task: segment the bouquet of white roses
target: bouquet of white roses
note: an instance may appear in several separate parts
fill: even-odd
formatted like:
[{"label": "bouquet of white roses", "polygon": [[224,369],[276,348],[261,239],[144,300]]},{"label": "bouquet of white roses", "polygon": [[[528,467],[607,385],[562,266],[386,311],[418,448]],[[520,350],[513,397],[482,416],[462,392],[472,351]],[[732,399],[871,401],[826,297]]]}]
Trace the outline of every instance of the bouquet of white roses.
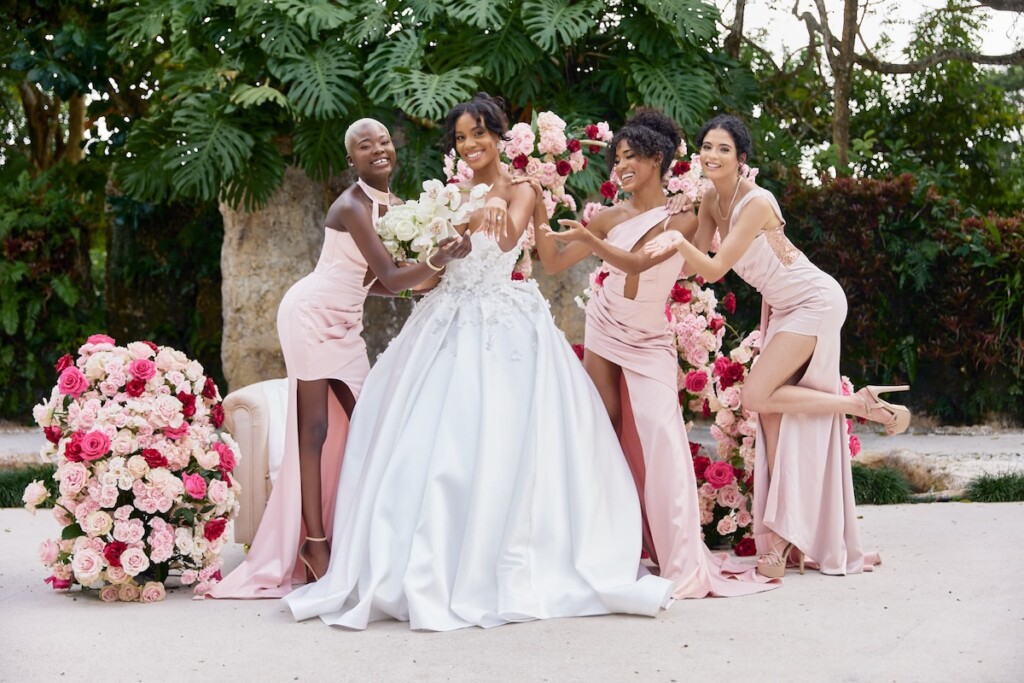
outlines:
[{"label": "bouquet of white roses", "polygon": [[458,235],[455,226],[466,223],[471,213],[484,205],[484,196],[490,189],[489,185],[482,184],[474,186],[467,194],[454,185],[447,185],[435,179],[423,182],[423,191],[418,198],[401,205],[390,207],[386,215],[379,220],[376,229],[389,253],[398,261],[411,260],[424,261],[437,250],[439,241]]},{"label": "bouquet of white roses", "polygon": [[239,455],[232,436],[220,429],[225,417],[218,388],[199,363],[172,348],[144,341],[118,346],[108,335],[96,334],[79,349],[78,359],[66,354],[55,365],[60,377],[49,398],[34,408],[34,416],[48,440],[41,454],[56,464],[57,495],[53,498],[40,480],[29,484],[23,498],[29,511],[49,500],[62,530],[58,539],[46,539],[39,548],[39,558],[53,573],[46,581],[55,589],[69,589],[74,583],[99,589],[101,600],[153,602],[164,598],[164,582],[171,570],[180,570],[183,585],[194,585],[195,594],[204,595],[220,578],[220,551],[227,539],[224,531],[237,512],[238,483],[231,474]]}]

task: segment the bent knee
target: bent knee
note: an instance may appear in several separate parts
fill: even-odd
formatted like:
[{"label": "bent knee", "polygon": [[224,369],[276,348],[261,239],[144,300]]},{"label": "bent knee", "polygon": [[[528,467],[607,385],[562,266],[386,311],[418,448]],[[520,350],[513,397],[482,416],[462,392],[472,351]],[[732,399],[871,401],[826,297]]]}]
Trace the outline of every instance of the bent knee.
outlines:
[{"label": "bent knee", "polygon": [[308,454],[312,453],[319,456],[321,450],[326,439],[328,428],[326,420],[313,420],[299,426],[299,440],[300,454]]}]

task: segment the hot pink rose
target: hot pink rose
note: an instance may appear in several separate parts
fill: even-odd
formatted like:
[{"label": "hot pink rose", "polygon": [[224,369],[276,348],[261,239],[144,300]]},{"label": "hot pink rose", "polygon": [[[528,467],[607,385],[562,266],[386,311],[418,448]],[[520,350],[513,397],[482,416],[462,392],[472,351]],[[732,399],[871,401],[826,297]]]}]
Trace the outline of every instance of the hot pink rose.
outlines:
[{"label": "hot pink rose", "polygon": [[233,450],[225,443],[219,442],[212,445],[220,456],[219,470],[221,471],[222,477],[226,477],[227,474],[233,471],[236,466],[236,459]]},{"label": "hot pink rose", "polygon": [[111,440],[105,433],[98,431],[91,431],[82,438],[81,445],[81,456],[83,460],[91,462],[100,459],[110,451]]},{"label": "hot pink rose", "polygon": [[100,344],[109,344],[113,345],[117,343],[115,340],[109,336],[104,334],[95,334],[90,336],[87,340],[87,344],[97,345]]},{"label": "hot pink rose", "polygon": [[719,489],[733,482],[735,478],[733,467],[725,462],[720,461],[712,463],[705,471],[704,476],[705,480],[715,489]]},{"label": "hot pink rose", "polygon": [[861,450],[861,444],[858,437],[855,435],[850,435],[849,440],[849,444],[851,455],[851,457],[856,457]]},{"label": "hot pink rose", "polygon": [[50,584],[54,590],[63,590],[71,588],[72,583],[70,579],[57,578],[56,576],[52,575],[43,581]]},{"label": "hot pink rose", "polygon": [[189,427],[187,423],[181,422],[183,423],[176,428],[172,427],[164,427],[162,431],[165,437],[172,440],[176,440],[180,439],[188,433]]},{"label": "hot pink rose", "polygon": [[61,372],[58,381],[58,389],[61,394],[77,397],[88,388],[88,381],[83,373],[76,367],[68,367]]},{"label": "hot pink rose", "polygon": [[183,472],[182,477],[186,492],[194,499],[202,499],[206,493],[206,484],[205,480],[201,475],[184,473]]},{"label": "hot pink rose", "polygon": [[136,379],[146,381],[155,376],[156,372],[156,366],[154,362],[148,359],[136,359],[131,362],[129,366],[129,373]]},{"label": "hot pink rose", "polygon": [[704,390],[708,382],[708,377],[706,371],[696,370],[692,370],[686,374],[685,383],[686,388],[689,392],[697,394]]}]

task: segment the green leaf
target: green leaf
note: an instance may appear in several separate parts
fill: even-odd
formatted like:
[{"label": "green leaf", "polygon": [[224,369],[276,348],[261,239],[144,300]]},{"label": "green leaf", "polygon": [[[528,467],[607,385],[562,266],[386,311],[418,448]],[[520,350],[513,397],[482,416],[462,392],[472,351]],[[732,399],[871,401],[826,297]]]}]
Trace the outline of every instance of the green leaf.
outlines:
[{"label": "green leaf", "polygon": [[63,528],[61,535],[62,540],[71,540],[86,534],[79,524],[73,523]]},{"label": "green leaf", "polygon": [[289,110],[291,105],[287,98],[283,93],[269,85],[252,86],[244,84],[237,84],[230,98],[231,102],[245,108],[257,106],[267,102],[272,102],[284,109]]},{"label": "green leaf", "polygon": [[361,3],[359,7],[364,8],[352,23],[346,26],[345,33],[346,41],[354,45],[362,47],[368,42],[375,41],[385,37],[392,24],[391,14],[387,6],[383,3],[374,2],[372,3]]},{"label": "green leaf", "polygon": [[5,296],[0,306],[0,324],[7,335],[12,336],[17,332],[19,321],[18,304],[20,297],[10,296]]},{"label": "green leaf", "polygon": [[350,105],[354,103],[359,90],[361,73],[349,52],[338,42],[331,42],[312,49],[303,54],[270,61],[271,72],[288,87],[287,96],[302,116],[321,118],[336,118],[346,114]]},{"label": "green leaf", "polygon": [[517,21],[508,23],[499,31],[472,36],[467,44],[476,56],[474,63],[481,67],[486,77],[498,82],[518,80],[527,65],[545,57],[544,52],[538,49]]},{"label": "green leaf", "polygon": [[72,284],[68,275],[65,273],[54,277],[51,281],[51,285],[54,291],[63,302],[70,307],[75,306],[79,299],[79,294],[76,288]]},{"label": "green leaf", "polygon": [[324,180],[346,169],[346,152],[343,135],[346,125],[345,121],[308,119],[299,123],[293,135],[294,152],[299,158],[303,168],[314,180]]},{"label": "green leaf", "polygon": [[646,105],[659,108],[676,121],[685,130],[693,129],[699,126],[706,112],[713,93],[713,81],[710,75],[700,70],[682,70],[670,60],[657,64],[638,58],[629,61],[631,79],[639,95],[638,101]]},{"label": "green leaf", "polygon": [[716,7],[700,0],[640,0],[638,4],[644,7],[661,22],[674,31],[679,38],[694,46],[701,46],[717,37],[717,21],[720,15]]},{"label": "green leaf", "polygon": [[597,0],[572,4],[567,0],[524,0],[522,7],[522,19],[531,39],[546,52],[553,52],[561,46],[569,46],[597,25],[595,14],[603,4]]},{"label": "green leaf", "polygon": [[111,51],[130,57],[143,45],[147,46],[162,33],[165,23],[170,16],[173,4],[170,0],[125,0],[118,3],[119,8],[111,12],[108,19],[108,39],[113,46]]},{"label": "green leaf", "polygon": [[452,0],[447,5],[448,13],[451,17],[479,28],[488,29],[495,29],[504,25],[506,21],[506,14],[509,8],[509,0]]},{"label": "green leaf", "polygon": [[167,150],[172,149],[174,137],[168,116],[157,116],[136,121],[129,131],[124,158],[115,166],[115,176],[121,183],[125,192],[129,195],[141,201],[158,202],[164,201],[171,191],[171,175],[167,168],[167,162],[170,157]]},{"label": "green leaf", "polygon": [[331,0],[275,0],[275,7],[281,10],[299,24],[307,29],[310,37],[315,39],[321,32],[335,29],[348,22],[352,21],[357,17],[346,7]]},{"label": "green leaf", "polygon": [[400,88],[401,80],[394,70],[401,68],[413,69],[422,67],[424,48],[416,31],[411,28],[394,33],[388,40],[379,44],[368,57],[364,67],[365,85],[370,99],[376,102],[392,97]]},{"label": "green leaf", "polygon": [[270,57],[282,57],[289,54],[300,53],[304,50],[308,39],[304,28],[283,13],[272,11],[261,11],[252,13],[246,16],[241,27],[243,31],[250,35],[259,36],[259,48]]},{"label": "green leaf", "polygon": [[194,96],[174,114],[173,127],[177,137],[177,144],[166,167],[171,173],[172,186],[177,194],[212,202],[218,195],[219,185],[240,170],[250,155],[254,142],[253,137],[247,132],[245,120],[229,118],[212,96]]},{"label": "green leaf", "polygon": [[242,170],[228,178],[220,197],[232,208],[252,212],[265,205],[281,185],[285,167],[285,163],[274,141],[274,132],[270,130],[256,135],[251,154]]},{"label": "green leaf", "polygon": [[419,71],[403,70],[399,72],[401,93],[398,99],[398,106],[411,115],[436,120],[442,119],[453,106],[470,98],[477,87],[477,80],[483,70],[477,66],[455,68],[440,74],[430,74]]},{"label": "green leaf", "polygon": [[412,12],[411,19],[415,22],[429,22],[440,16],[444,15],[445,11],[444,2],[441,0],[408,0],[404,3]]}]

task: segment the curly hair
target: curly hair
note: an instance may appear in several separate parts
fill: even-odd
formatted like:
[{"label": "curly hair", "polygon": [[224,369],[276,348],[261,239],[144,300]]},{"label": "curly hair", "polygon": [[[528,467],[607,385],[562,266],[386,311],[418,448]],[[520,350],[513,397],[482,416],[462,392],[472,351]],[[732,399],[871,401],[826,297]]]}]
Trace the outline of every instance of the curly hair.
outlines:
[{"label": "curly hair", "polygon": [[445,124],[445,130],[441,143],[442,149],[445,153],[455,148],[455,126],[457,121],[462,115],[467,113],[475,117],[477,122],[504,141],[509,140],[508,131],[508,118],[504,111],[504,100],[499,97],[493,97],[484,92],[478,92],[472,100],[455,105],[446,117]]},{"label": "curly hair", "polygon": [[731,136],[735,147],[738,160],[742,163],[748,163],[752,152],[752,143],[749,131],[744,123],[735,116],[723,114],[713,118],[703,126],[697,138],[696,143],[698,151],[702,146],[705,136],[710,130],[719,129],[723,130]]},{"label": "curly hair", "polygon": [[638,109],[626,122],[622,128],[616,132],[606,150],[606,162],[609,172],[613,169],[617,147],[622,140],[627,140],[632,150],[642,158],[653,159],[661,154],[661,175],[665,174],[672,162],[682,138],[677,123],[658,109],[644,107]]}]

